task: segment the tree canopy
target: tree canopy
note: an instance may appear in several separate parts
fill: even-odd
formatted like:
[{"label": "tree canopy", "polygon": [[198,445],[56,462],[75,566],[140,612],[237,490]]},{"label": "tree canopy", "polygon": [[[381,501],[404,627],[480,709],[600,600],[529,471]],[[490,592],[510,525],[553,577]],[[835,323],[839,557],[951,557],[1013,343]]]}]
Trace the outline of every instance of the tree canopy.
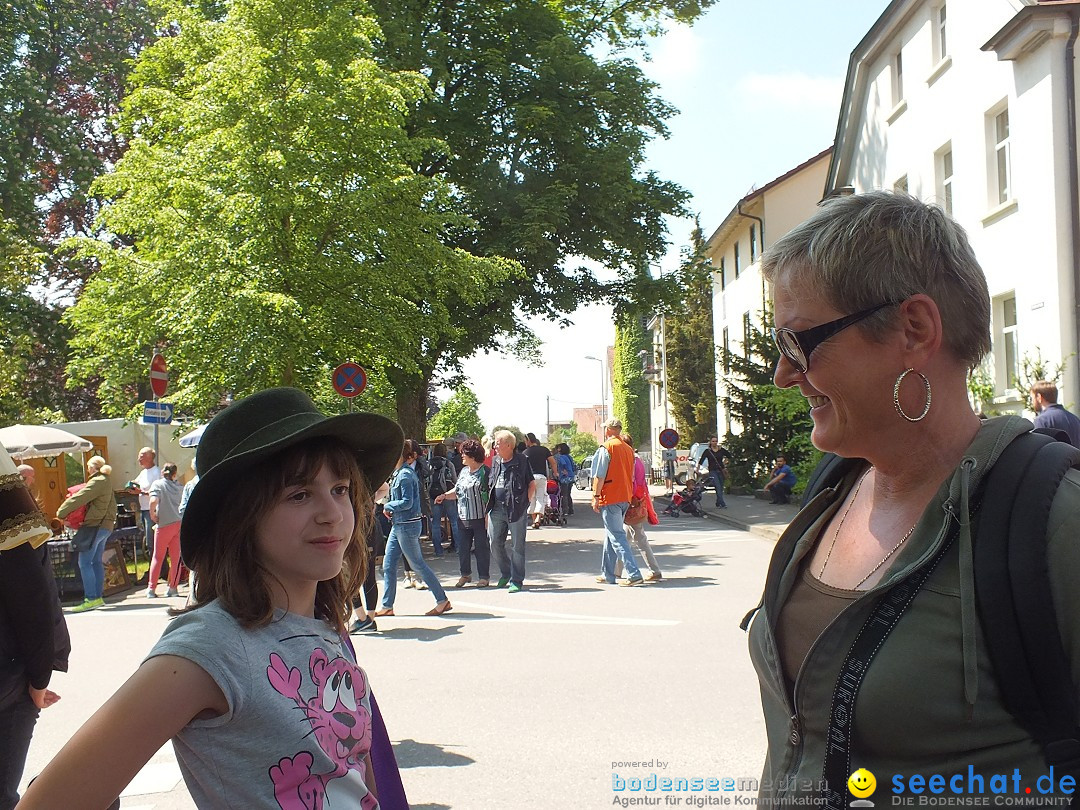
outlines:
[{"label": "tree canopy", "polygon": [[217,406],[224,391],[237,396],[282,383],[315,390],[341,359],[354,358],[366,366],[415,372],[426,329],[449,319],[445,303],[432,295],[433,279],[445,278],[465,295],[481,295],[489,278],[499,283],[517,271],[506,260],[478,258],[446,244],[445,232],[469,224],[455,212],[451,190],[442,180],[417,174],[409,164],[433,142],[408,137],[404,117],[426,92],[421,76],[383,68],[372,58],[377,26],[347,5],[304,0],[233,0],[221,19],[208,19],[198,8],[167,0],[161,8],[173,31],[140,54],[120,124],[132,141],[126,155],[94,187],[110,200],[100,218],[106,234],[122,235],[123,243],[83,239],[79,251],[101,264],[67,319],[76,328],[71,369],[76,380],[100,370],[102,403],[112,412],[124,412],[135,399],[152,346],[168,352],[178,405],[200,416]]},{"label": "tree canopy", "polygon": [[484,428],[478,413],[479,401],[474,392],[465,386],[457,388],[427,425],[427,435],[431,441],[451,436],[459,432],[478,437],[483,435]]},{"label": "tree canopy", "polygon": [[[393,0],[375,0],[373,6],[382,28],[381,57],[389,67],[422,72],[430,90],[409,115],[410,132],[439,142],[420,156],[415,168],[426,176],[447,178],[471,224],[448,232],[449,244],[475,255],[511,257],[525,268],[526,276],[491,281],[486,300],[447,290],[451,315],[446,332],[430,327],[417,372],[399,378],[402,421],[437,374],[454,374],[461,360],[482,349],[507,350],[527,334],[522,314],[564,318],[582,303],[603,298],[610,301],[651,300],[658,284],[636,270],[666,252],[664,216],[684,214],[685,190],[644,169],[644,150],[651,138],[667,136],[666,121],[674,112],[626,52],[668,18],[691,23],[711,2],[648,0],[628,3],[605,0],[506,3],[496,0],[402,4]],[[569,260],[584,257],[616,272],[620,281],[608,285]]]}]

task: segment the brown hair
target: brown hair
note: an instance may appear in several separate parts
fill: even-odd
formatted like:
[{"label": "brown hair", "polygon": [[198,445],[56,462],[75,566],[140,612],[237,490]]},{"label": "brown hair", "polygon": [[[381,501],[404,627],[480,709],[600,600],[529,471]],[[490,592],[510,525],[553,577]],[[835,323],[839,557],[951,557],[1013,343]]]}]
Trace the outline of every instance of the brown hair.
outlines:
[{"label": "brown hair", "polygon": [[1054,404],[1057,402],[1058,392],[1056,385],[1052,382],[1041,380],[1032,384],[1031,389],[1031,393],[1040,395],[1047,403]]},{"label": "brown hair", "polygon": [[461,453],[477,462],[483,463],[486,457],[486,453],[480,442],[474,439],[469,439],[461,443],[460,448]]},{"label": "brown hair", "polygon": [[200,545],[193,558],[187,561],[196,574],[194,610],[216,599],[245,628],[263,627],[270,623],[274,612],[267,572],[258,557],[256,539],[260,523],[282,491],[300,481],[312,481],[324,465],[349,482],[355,525],[345,550],[342,569],[335,578],[319,582],[316,589],[315,614],[344,632],[352,601],[365,578],[367,565],[366,538],[374,516],[370,492],[354,455],[347,446],[333,438],[321,437],[297,444],[259,462],[237,479],[227,499],[229,507],[221,511],[211,528],[207,542]]}]

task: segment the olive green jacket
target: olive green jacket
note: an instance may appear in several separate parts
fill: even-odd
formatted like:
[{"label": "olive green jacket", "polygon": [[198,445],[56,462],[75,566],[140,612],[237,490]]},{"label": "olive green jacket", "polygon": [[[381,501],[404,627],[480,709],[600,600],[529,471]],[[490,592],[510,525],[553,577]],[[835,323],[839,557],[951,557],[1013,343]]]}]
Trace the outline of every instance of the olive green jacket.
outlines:
[{"label": "olive green jacket", "polygon": [[71,512],[87,503],[86,515],[82,525],[86,527],[100,527],[112,530],[115,525],[117,513],[117,505],[109,477],[99,472],[88,480],[86,486],[67,498],[57,510],[57,517],[62,519]]},{"label": "olive green jacket", "polygon": [[[975,608],[971,526],[965,519],[951,547],[882,646],[867,672],[856,702],[850,769],[868,768],[878,781],[875,805],[889,804],[895,774],[906,779],[915,774],[968,775],[969,766],[988,780],[995,774],[1011,775],[1018,768],[1026,787],[1048,771],[1040,748],[1003,707]],[[925,510],[915,530],[879,584],[854,601],[814,642],[797,675],[793,695],[786,686],[777,653],[776,619],[815,540],[862,472],[856,469],[834,488],[819,493],[794,519],[779,542],[798,536],[794,552],[780,575],[771,577],[749,632],[750,654],[759,678],[768,739],[767,756],[759,793],[764,799],[819,792],[832,697],[840,667],[879,593],[931,561],[946,539],[950,517],[967,514],[968,500],[1011,439],[1032,428],[1028,421],[1012,415],[985,421],[961,462]],[[1048,527],[1048,558],[1053,600],[1075,684],[1080,682],[1080,481],[1080,472],[1068,472],[1053,501]]]}]

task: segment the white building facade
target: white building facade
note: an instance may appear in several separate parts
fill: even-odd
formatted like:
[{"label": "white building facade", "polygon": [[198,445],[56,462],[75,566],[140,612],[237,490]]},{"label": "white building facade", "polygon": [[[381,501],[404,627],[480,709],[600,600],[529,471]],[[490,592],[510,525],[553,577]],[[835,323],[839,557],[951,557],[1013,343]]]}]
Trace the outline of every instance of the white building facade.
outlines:
[{"label": "white building facade", "polygon": [[724,362],[728,352],[745,354],[749,352],[748,338],[751,330],[767,330],[773,325],[762,321],[771,295],[759,269],[762,250],[812,215],[822,198],[831,150],[827,149],[785,174],[742,198],[707,240],[705,253],[714,268],[713,285],[713,316],[714,340],[717,350],[717,424],[720,435],[741,432],[724,408],[725,387],[730,370]]},{"label": "white building facade", "polygon": [[894,0],[851,54],[825,195],[894,188],[942,206],[963,225],[986,274],[992,300],[993,350],[980,373],[993,386],[992,409],[1019,412],[1027,405],[1022,382],[1024,361],[1040,358],[1051,366],[1065,362],[1060,401],[1070,408],[1080,401],[1080,377],[1077,373],[1077,234],[1080,230],[1076,158],[1075,69],[1068,57],[1080,26],[1080,1],[1037,2],[1029,0]]}]

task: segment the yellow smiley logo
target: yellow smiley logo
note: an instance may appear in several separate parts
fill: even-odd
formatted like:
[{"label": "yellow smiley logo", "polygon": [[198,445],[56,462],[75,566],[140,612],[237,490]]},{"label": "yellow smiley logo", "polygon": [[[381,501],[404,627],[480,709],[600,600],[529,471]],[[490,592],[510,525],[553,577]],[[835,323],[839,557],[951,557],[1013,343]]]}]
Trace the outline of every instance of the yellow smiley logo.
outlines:
[{"label": "yellow smiley logo", "polygon": [[851,774],[847,783],[848,788],[852,795],[858,798],[866,798],[872,795],[876,788],[876,778],[871,772],[864,768],[860,768]]}]

